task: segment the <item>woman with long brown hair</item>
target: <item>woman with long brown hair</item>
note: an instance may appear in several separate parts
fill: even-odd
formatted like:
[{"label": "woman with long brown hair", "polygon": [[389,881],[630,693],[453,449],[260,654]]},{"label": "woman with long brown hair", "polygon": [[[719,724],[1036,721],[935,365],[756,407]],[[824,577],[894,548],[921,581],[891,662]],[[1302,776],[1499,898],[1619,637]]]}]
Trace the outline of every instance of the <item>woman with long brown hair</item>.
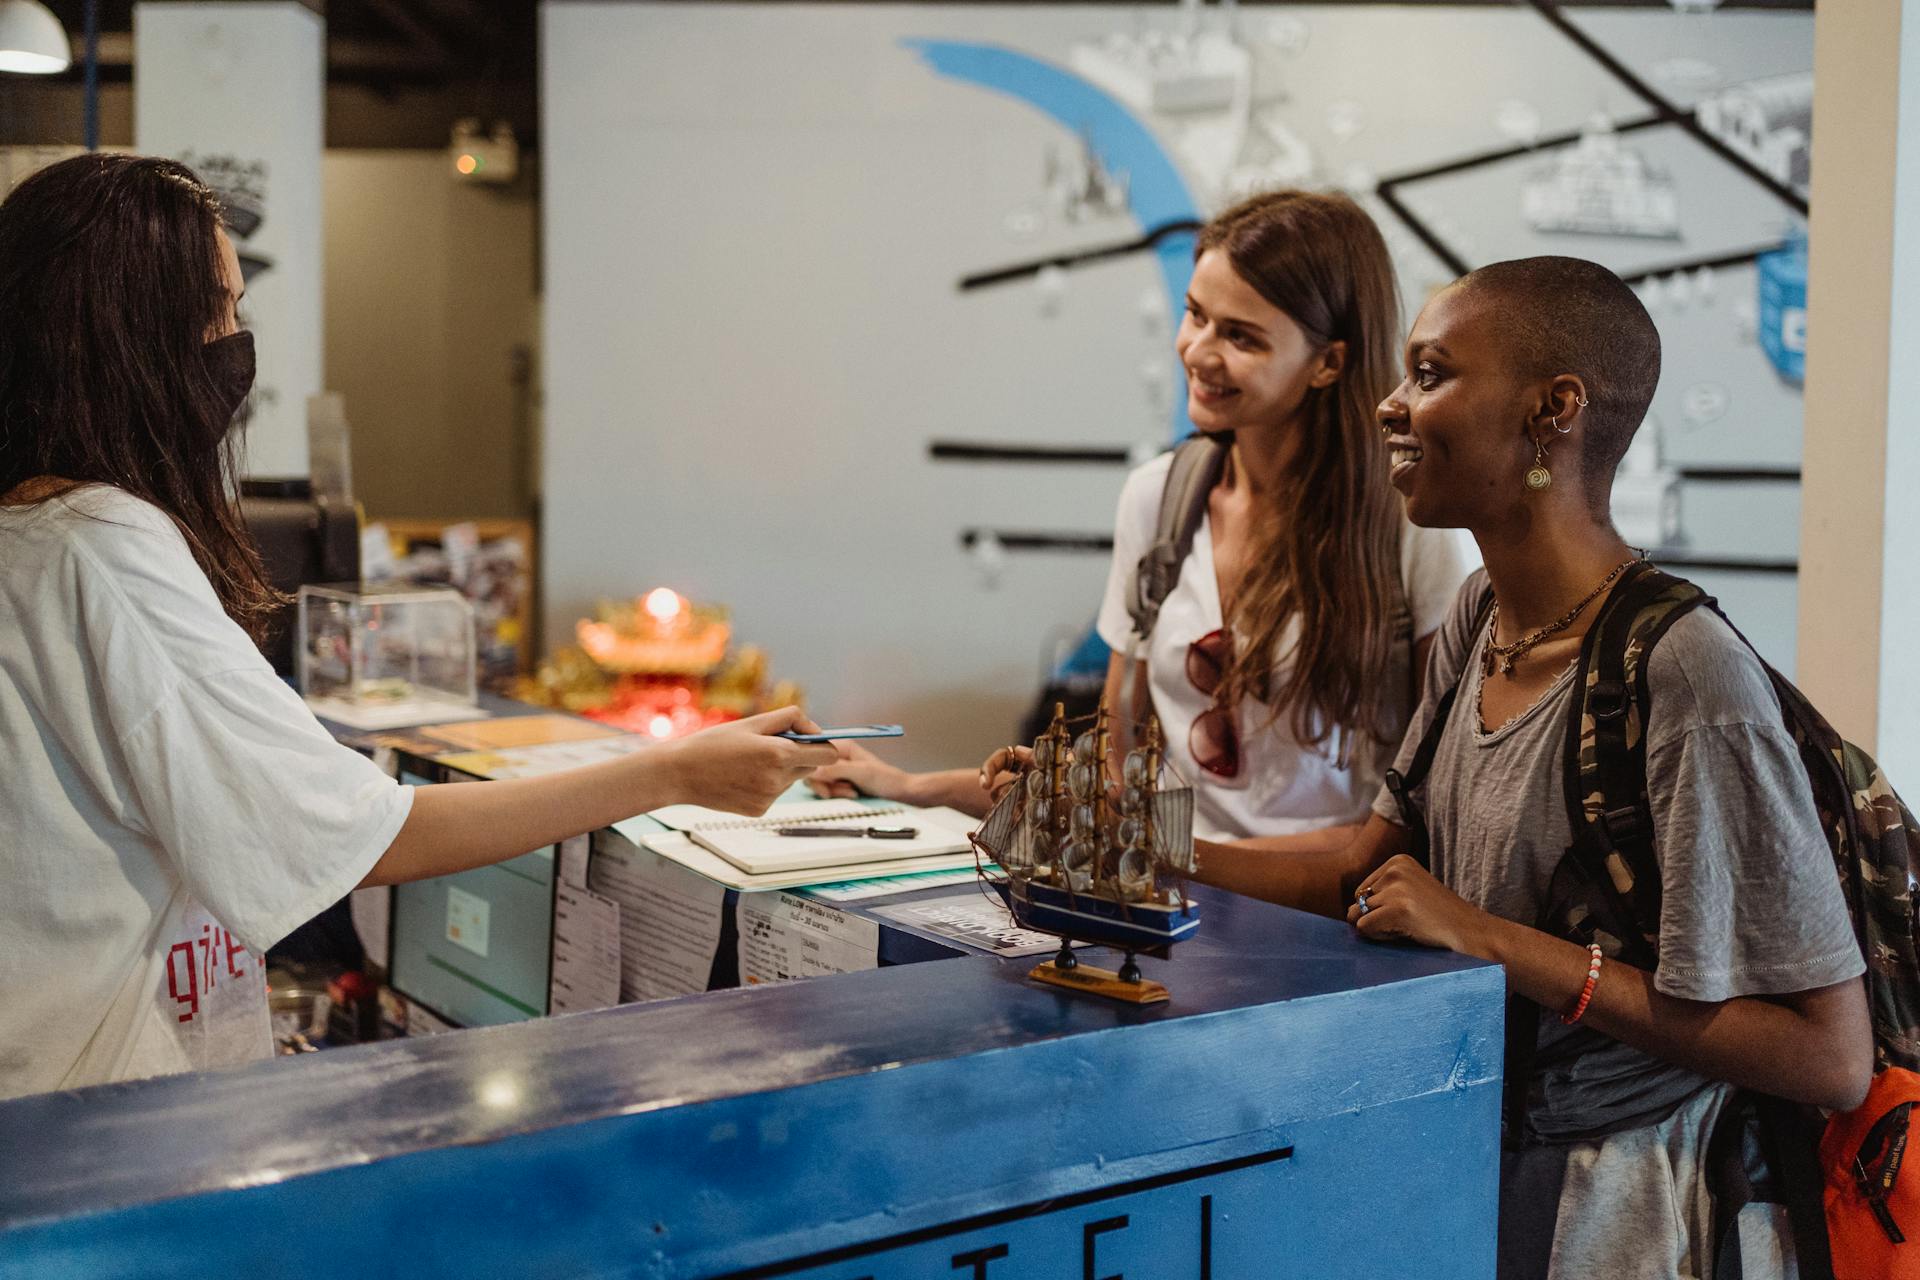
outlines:
[{"label": "woman with long brown hair", "polygon": [[665,803],[684,800],[755,814],[833,751],[771,736],[809,723],[791,708],[640,750],[621,760],[540,778],[408,789],[329,736],[251,642],[276,600],[233,504],[234,416],[253,382],[252,340],[235,313],[244,285],[212,191],[173,161],[90,154],[47,168],[0,205],[0,573],[0,1097],[243,1061],[272,1052],[260,952],[356,886],[419,879],[497,862]]},{"label": "woman with long brown hair", "polygon": [[[1196,787],[1196,834],[1213,841],[1280,835],[1363,821],[1411,711],[1427,645],[1469,567],[1464,539],[1410,526],[1390,485],[1373,409],[1396,379],[1399,321],[1394,269],[1379,230],[1359,206],[1344,195],[1283,191],[1254,196],[1220,213],[1201,231],[1176,349],[1187,375],[1189,416],[1222,452],[1204,515],[1148,635],[1137,638],[1129,605],[1140,559],[1154,540],[1173,455],[1163,455],[1131,473],[1119,501],[1110,574],[1097,629],[1113,651],[1106,684],[1108,705],[1130,713],[1145,705],[1132,691],[1144,686],[1163,728],[1171,764]],[[814,783],[983,809],[1007,758],[998,752],[983,771],[906,776],[845,743],[842,762],[818,771]]]}]

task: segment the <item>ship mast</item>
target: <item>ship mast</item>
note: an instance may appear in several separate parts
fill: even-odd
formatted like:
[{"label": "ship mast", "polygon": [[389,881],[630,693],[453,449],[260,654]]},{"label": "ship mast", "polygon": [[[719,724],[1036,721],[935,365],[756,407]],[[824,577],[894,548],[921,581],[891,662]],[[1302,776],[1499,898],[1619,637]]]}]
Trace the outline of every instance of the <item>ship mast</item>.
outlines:
[{"label": "ship mast", "polygon": [[1111,827],[1107,799],[1109,772],[1109,755],[1111,747],[1110,720],[1104,695],[1096,710],[1093,808],[1094,812],[1094,835],[1099,848],[1093,870],[1096,886],[1117,875],[1117,866],[1109,873],[1109,863],[1115,861],[1111,845]]},{"label": "ship mast", "polygon": [[1150,713],[1146,727],[1145,741],[1143,745],[1145,753],[1144,802],[1141,815],[1149,857],[1157,869],[1159,862],[1158,853],[1158,833],[1156,828],[1154,796],[1157,792],[1161,763],[1162,736],[1157,714]]},{"label": "ship mast", "polygon": [[1049,799],[1048,841],[1051,867],[1055,882],[1064,887],[1068,881],[1064,853],[1069,833],[1068,806],[1062,802],[1066,794],[1065,779],[1071,742],[1067,729],[1064,702],[1056,702],[1054,714],[1046,735],[1051,744],[1047,766],[1047,792]]}]

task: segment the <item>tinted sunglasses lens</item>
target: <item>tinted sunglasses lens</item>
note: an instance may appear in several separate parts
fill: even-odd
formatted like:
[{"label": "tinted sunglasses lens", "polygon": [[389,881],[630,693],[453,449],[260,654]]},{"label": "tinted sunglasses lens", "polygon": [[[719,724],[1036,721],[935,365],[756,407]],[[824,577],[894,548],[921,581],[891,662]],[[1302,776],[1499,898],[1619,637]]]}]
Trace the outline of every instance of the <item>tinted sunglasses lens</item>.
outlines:
[{"label": "tinted sunglasses lens", "polygon": [[1223,671],[1225,636],[1224,630],[1216,629],[1190,644],[1186,657],[1186,673],[1193,686],[1203,694],[1212,695],[1219,686]]},{"label": "tinted sunglasses lens", "polygon": [[1218,777],[1227,778],[1235,776],[1240,768],[1239,745],[1232,715],[1225,707],[1214,706],[1193,721],[1189,735],[1189,749],[1195,761],[1201,768]]}]

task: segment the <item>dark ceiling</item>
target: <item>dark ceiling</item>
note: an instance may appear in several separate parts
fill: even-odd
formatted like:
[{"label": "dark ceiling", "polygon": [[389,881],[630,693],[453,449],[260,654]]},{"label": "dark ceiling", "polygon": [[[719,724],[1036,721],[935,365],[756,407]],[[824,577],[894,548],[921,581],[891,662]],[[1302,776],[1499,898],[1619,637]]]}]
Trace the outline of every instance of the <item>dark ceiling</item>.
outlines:
[{"label": "dark ceiling", "polygon": [[[332,82],[394,87],[492,81],[530,85],[535,79],[536,0],[328,0],[307,5],[323,13],[327,24],[329,78]],[[99,0],[103,79],[125,78],[129,75],[133,0]],[[42,0],[77,38],[84,26],[84,0]]]},{"label": "dark ceiling", "polygon": [[[325,132],[327,146],[345,148],[430,148],[446,146],[454,120],[477,116],[487,128],[497,121],[510,122],[524,146],[537,147],[537,0],[305,0],[326,19],[328,78]],[[57,77],[0,76],[0,145],[81,142],[84,107],[82,64],[77,59],[73,69]],[[99,0],[100,142],[109,146],[132,146],[133,0]],[[85,26],[85,0],[43,0],[78,41]]]},{"label": "dark ceiling", "polygon": [[[445,146],[454,120],[469,116],[510,123],[524,146],[537,148],[538,0],[302,0],[326,17],[328,72],[326,145],[344,148],[428,148]],[[0,76],[0,144],[79,142],[84,111],[81,66],[61,77]],[[132,145],[131,105],[133,0],[99,0],[100,141],[106,145]],[[85,0],[43,0],[77,38],[84,26]],[[1811,9],[1813,0],[1725,0],[1725,9]],[[1666,7],[1670,0],[1582,0],[1565,8],[1635,5]],[[1531,0],[1438,0],[1447,3],[1527,4]],[[1171,7],[1176,0],[1145,0],[1157,7]]]}]

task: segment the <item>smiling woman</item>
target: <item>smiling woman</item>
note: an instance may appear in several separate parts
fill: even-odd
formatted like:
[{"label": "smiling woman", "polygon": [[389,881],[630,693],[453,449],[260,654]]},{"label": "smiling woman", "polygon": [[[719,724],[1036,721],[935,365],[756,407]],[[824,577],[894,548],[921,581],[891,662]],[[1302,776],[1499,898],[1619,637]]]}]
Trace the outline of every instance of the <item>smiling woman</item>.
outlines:
[{"label": "smiling woman", "polygon": [[[1399,488],[1415,523],[1471,530],[1487,566],[1465,584],[1434,641],[1428,686],[1369,822],[1344,849],[1286,845],[1293,858],[1257,866],[1230,849],[1202,850],[1200,879],[1346,918],[1363,938],[1447,948],[1504,965],[1511,994],[1508,1110],[1499,1231],[1502,1280],[1564,1280],[1595,1275],[1713,1275],[1722,1249],[1740,1248],[1750,1277],[1798,1274],[1783,1218],[1743,1214],[1733,1235],[1709,1192],[1709,1149],[1741,1150],[1744,1114],[1735,1086],[1836,1110],[1856,1108],[1871,1076],[1874,1048],[1860,976],[1864,966],[1800,754],[1764,668],[1715,609],[1674,610],[1646,627],[1634,584],[1657,579],[1613,528],[1608,512],[1614,469],[1646,412],[1661,368],[1658,331],[1632,290],[1601,265],[1552,256],[1493,264],[1464,278],[1429,301],[1408,340],[1402,381],[1378,406]],[[1631,730],[1642,764],[1640,809],[1623,808],[1603,772],[1593,793],[1569,793],[1568,763],[1598,758],[1594,689],[1602,662],[1632,671]],[[1633,895],[1628,842],[1657,865],[1654,917],[1633,921],[1594,905]],[[1573,816],[1592,809],[1609,845],[1591,878]]]},{"label": "smiling woman", "polygon": [[[1131,473],[1120,496],[1108,585],[1097,628],[1113,651],[1106,683],[1107,704],[1133,717],[1147,702],[1126,692],[1145,689],[1164,729],[1168,761],[1196,790],[1195,832],[1207,840],[1235,840],[1336,827],[1363,819],[1415,699],[1425,647],[1469,565],[1464,542],[1448,532],[1417,529],[1407,522],[1386,479],[1387,457],[1372,417],[1378,400],[1393,383],[1398,333],[1397,293],[1386,244],[1366,213],[1344,196],[1284,190],[1254,197],[1223,212],[1202,229],[1175,348],[1187,376],[1188,413],[1219,463],[1190,549],[1142,637],[1131,609],[1136,571],[1156,535],[1173,462],[1166,454]],[[986,771],[907,776],[848,744],[843,764],[820,771],[819,784],[983,810],[1005,756],[990,760]]]}]

